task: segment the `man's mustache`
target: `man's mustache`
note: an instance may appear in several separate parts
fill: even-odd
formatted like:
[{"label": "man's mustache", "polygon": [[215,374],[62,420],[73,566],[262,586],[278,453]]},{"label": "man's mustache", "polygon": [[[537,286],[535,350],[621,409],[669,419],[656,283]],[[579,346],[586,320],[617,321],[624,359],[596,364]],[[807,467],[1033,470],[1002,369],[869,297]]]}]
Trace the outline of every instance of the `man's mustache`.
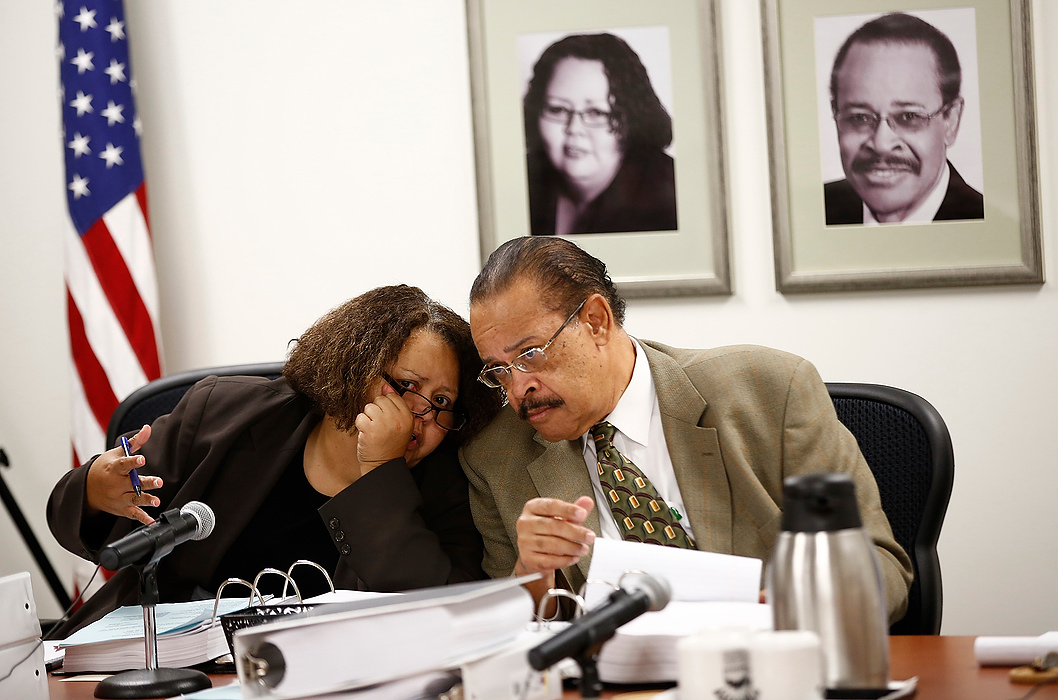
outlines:
[{"label": "man's mustache", "polygon": [[917,160],[895,155],[876,155],[874,156],[864,156],[856,158],[853,162],[851,167],[853,172],[860,174],[876,169],[881,166],[890,169],[904,169],[909,171],[916,175],[920,174],[921,166]]},{"label": "man's mustache", "polygon": [[528,421],[530,411],[532,411],[543,408],[554,408],[564,405],[564,401],[557,397],[545,399],[527,399],[522,402],[518,409],[519,417],[523,420]]}]

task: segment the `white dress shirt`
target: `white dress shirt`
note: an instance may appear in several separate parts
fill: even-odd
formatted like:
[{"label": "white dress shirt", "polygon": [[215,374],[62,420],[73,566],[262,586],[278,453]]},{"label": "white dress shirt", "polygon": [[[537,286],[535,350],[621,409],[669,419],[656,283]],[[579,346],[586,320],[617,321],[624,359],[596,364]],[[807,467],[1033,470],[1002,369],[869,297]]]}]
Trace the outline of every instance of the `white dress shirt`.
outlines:
[{"label": "white dress shirt", "polygon": [[[690,526],[676,479],[663,430],[656,390],[645,354],[638,342],[633,339],[636,356],[632,379],[613,410],[605,419],[617,429],[612,444],[648,478],[668,506],[675,509],[682,517],[680,523],[689,534]],[[589,433],[581,438],[584,459],[592,482],[599,514],[602,535],[607,538],[623,539],[610,510],[597,471],[597,455],[593,437]]]}]

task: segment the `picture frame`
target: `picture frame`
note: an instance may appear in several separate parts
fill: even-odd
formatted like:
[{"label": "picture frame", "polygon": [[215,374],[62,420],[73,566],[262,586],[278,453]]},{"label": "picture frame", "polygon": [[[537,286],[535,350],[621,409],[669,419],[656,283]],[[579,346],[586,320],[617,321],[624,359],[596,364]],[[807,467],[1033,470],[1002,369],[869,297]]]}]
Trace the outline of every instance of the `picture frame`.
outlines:
[{"label": "picture frame", "polygon": [[[769,136],[776,288],[782,293],[1043,283],[1030,0],[762,0],[766,97]],[[904,31],[903,26],[924,23],[944,33],[958,56],[962,82],[958,99],[927,115],[945,95],[897,102],[891,87],[879,92],[878,85],[891,85],[896,76],[923,75],[915,70],[899,71],[892,54],[883,54],[885,39],[870,39],[870,32]],[[977,192],[976,206],[950,206],[959,180]],[[922,50],[917,65],[928,66],[930,47],[914,41],[904,51]],[[876,216],[881,221],[907,214],[904,222],[873,225],[859,223]],[[905,123],[927,124],[920,133],[904,133]],[[892,118],[893,110],[916,111],[916,116]],[[850,42],[838,71],[840,48]],[[926,86],[936,95],[936,82]]]},{"label": "picture frame", "polygon": [[[561,234],[604,261],[623,295],[633,297],[731,294],[725,173],[719,36],[716,0],[673,0],[663,3],[644,3],[638,0],[467,0],[472,101],[482,262],[504,241],[526,235]],[[553,145],[555,125],[545,122],[542,109],[527,92],[536,68],[540,68],[537,96],[553,99],[542,59],[550,47],[578,45],[578,35],[593,35],[587,42],[596,44],[600,34],[616,36],[634,52],[649,77],[649,88],[671,117],[671,142],[661,155],[628,145],[641,137],[626,92],[635,72],[610,84],[610,126],[587,127],[578,106],[544,105],[565,121],[558,129],[592,131],[594,142],[616,141],[620,168],[607,190],[591,201],[586,197],[569,217],[571,193],[581,193],[576,161],[589,149],[604,162],[607,146]],[[632,181],[646,184],[612,194]],[[562,64],[556,60],[550,68],[552,78]]]}]

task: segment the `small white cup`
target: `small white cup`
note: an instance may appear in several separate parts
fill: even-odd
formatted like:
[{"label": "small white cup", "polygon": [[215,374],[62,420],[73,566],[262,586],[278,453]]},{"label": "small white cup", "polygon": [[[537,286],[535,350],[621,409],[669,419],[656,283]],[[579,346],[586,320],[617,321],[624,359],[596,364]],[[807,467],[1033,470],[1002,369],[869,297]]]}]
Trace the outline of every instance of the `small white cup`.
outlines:
[{"label": "small white cup", "polygon": [[697,634],[678,640],[677,651],[679,696],[681,700],[819,700],[824,697],[823,669],[819,638],[815,633],[806,631],[756,632],[737,628],[706,629]]},{"label": "small white cup", "polygon": [[749,651],[752,634],[748,629],[734,628],[712,628],[681,639],[677,643],[678,688],[680,698],[734,700],[738,698],[753,698],[753,695],[746,695],[741,692],[750,684]]},{"label": "small white cup", "polygon": [[757,700],[819,700],[825,696],[824,672],[820,640],[816,632],[796,630],[760,632],[753,636],[750,649],[750,664],[753,681],[759,692]]}]

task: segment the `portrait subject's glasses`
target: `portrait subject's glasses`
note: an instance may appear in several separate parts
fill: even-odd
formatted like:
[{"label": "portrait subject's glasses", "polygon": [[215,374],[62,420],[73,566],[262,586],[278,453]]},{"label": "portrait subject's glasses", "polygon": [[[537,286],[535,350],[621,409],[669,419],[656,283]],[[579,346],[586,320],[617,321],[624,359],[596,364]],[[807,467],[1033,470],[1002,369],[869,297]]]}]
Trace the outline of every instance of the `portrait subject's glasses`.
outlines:
[{"label": "portrait subject's glasses", "polygon": [[573,319],[577,316],[588,299],[584,299],[580,304],[544,345],[540,347],[529,348],[515,358],[513,362],[508,365],[495,364],[483,367],[477,379],[490,388],[504,388],[510,384],[512,376],[511,370],[516,369],[522,372],[530,373],[542,370],[546,366],[547,360],[546,350]]},{"label": "portrait subject's glasses", "polygon": [[570,125],[574,116],[579,116],[585,127],[592,128],[607,128],[611,126],[611,112],[594,108],[590,108],[583,110],[574,110],[558,103],[546,103],[542,109],[541,116],[548,121],[565,125]]},{"label": "portrait subject's glasses", "polygon": [[423,395],[402,385],[387,374],[383,372],[382,377],[403,399],[411,412],[417,416],[423,417],[433,412],[435,422],[446,431],[457,431],[465,425],[466,421],[464,416],[454,410],[437,406],[429,399]]},{"label": "portrait subject's glasses", "polygon": [[898,134],[918,133],[926,129],[934,119],[943,114],[952,106],[953,102],[948,102],[935,112],[929,113],[916,110],[906,110],[882,114],[859,108],[845,108],[834,113],[834,118],[840,131],[861,134],[873,134],[884,119],[891,130]]}]

